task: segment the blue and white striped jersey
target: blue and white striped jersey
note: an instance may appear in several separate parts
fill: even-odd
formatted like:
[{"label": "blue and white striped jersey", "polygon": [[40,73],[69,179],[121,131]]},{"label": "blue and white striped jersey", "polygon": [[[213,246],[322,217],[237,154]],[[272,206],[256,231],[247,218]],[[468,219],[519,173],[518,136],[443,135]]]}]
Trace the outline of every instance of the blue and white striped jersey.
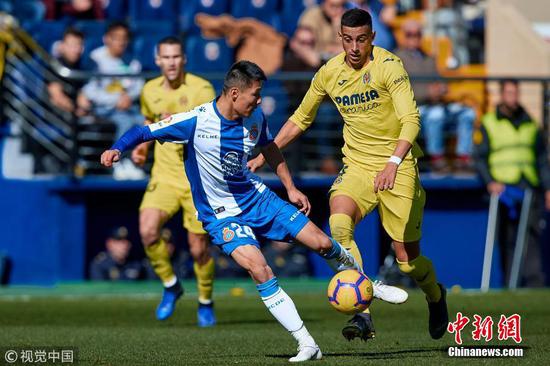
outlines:
[{"label": "blue and white striped jersey", "polygon": [[198,106],[190,112],[176,114],[157,123],[147,126],[155,140],[186,144],[185,153],[185,168],[191,187],[194,203],[199,215],[199,219],[205,225],[215,220],[238,215],[256,202],[260,195],[266,188],[261,179],[247,169],[247,160],[256,145],[265,146],[273,141],[264,116],[259,107],[249,117],[235,121],[225,119],[217,109],[215,101]]}]

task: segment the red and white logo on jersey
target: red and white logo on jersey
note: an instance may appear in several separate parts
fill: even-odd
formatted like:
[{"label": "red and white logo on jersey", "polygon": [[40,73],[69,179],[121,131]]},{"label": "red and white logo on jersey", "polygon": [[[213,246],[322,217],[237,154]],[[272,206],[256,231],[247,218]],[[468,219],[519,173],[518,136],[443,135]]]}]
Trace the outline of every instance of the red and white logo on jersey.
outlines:
[{"label": "red and white logo on jersey", "polygon": [[256,140],[258,136],[259,130],[257,124],[253,124],[250,129],[249,134],[249,139],[252,141]]},{"label": "red and white logo on jersey", "polygon": [[235,236],[235,232],[227,227],[225,227],[222,232],[223,236],[223,240],[227,242],[231,241],[234,237]]}]

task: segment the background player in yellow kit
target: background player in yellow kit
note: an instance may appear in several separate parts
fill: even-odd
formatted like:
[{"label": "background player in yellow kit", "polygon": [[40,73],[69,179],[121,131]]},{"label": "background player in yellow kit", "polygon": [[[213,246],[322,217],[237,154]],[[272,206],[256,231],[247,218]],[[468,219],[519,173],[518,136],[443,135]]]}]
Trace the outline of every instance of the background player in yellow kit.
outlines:
[{"label": "background player in yellow kit", "polygon": [[[171,316],[174,310],[176,301],[183,293],[183,289],[173,270],[166,245],[160,235],[160,231],[166,221],[183,208],[183,226],[188,230],[188,241],[191,254],[194,260],[194,271],[196,275],[199,295],[198,326],[213,326],[216,321],[213,310],[212,294],[214,271],[214,262],[209,253],[207,236],[196,216],[196,210],[193,203],[189,183],[183,167],[183,145],[167,143],[162,145],[156,141],[154,153],[154,163],[151,174],[151,178],[143,198],[140,209],[140,235],[147,255],[150,260],[154,270],[164,285],[163,297],[156,311],[157,319],[163,320]],[[156,64],[161,68],[162,76],[149,81],[144,86],[141,97],[141,109],[147,124],[159,121],[168,115],[189,110],[215,98],[215,91],[209,82],[199,77],[184,71],[185,58],[180,40],[175,37],[166,37],[157,44]],[[148,142],[135,148],[132,154],[132,160],[140,166],[145,162],[148,150]]]},{"label": "background player in yellow kit", "polygon": [[[324,97],[328,94],[344,118],[343,134],[345,143],[343,148],[344,166],[330,190],[330,225],[332,236],[346,248],[361,262],[361,257],[353,236],[355,225],[366,215],[377,207],[384,228],[392,239],[399,268],[413,278],[426,295],[429,307],[429,333],[436,340],[444,335],[448,321],[445,289],[437,280],[431,261],[420,253],[421,225],[426,194],[420,184],[416,160],[422,153],[415,140],[420,129],[420,118],[408,76],[400,59],[386,50],[372,45],[375,35],[372,29],[372,19],[368,12],[358,9],[351,9],[342,16],[341,35],[344,51],[330,60],[318,70],[300,106],[285,124],[275,139],[276,144],[281,148],[289,144],[310,126]],[[363,313],[353,316],[341,333],[348,339],[359,337],[365,340],[374,336],[374,328],[370,314]],[[388,286],[375,283],[374,296],[390,302],[397,303],[405,301],[407,297]],[[252,171],[264,164],[263,156],[249,162]]]}]

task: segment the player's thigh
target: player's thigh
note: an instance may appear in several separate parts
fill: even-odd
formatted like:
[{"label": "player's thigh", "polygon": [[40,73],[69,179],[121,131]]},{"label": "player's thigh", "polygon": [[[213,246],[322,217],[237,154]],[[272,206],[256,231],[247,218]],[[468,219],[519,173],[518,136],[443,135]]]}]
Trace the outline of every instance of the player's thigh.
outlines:
[{"label": "player's thigh", "polygon": [[274,194],[272,194],[270,199],[263,202],[259,209],[262,213],[258,212],[258,217],[262,219],[257,222],[256,232],[265,238],[276,241],[283,241],[288,242],[295,238],[310,221],[300,210],[290,203],[283,200]]},{"label": "player's thigh", "polygon": [[140,211],[147,208],[152,208],[161,210],[167,213],[168,217],[172,217],[180,208],[179,197],[181,195],[180,188],[152,179],[148,184],[140,206]]},{"label": "player's thigh", "polygon": [[260,245],[252,228],[244,221],[238,217],[228,217],[230,218],[220,219],[208,224],[205,228],[209,235],[211,243],[222,249],[225,254],[230,255],[237,247],[251,245],[260,248]]},{"label": "player's thigh", "polygon": [[342,169],[335,180],[329,191],[331,214],[342,213],[349,215],[356,221],[363,217],[374,209],[378,203],[377,195],[374,192],[374,172],[370,172],[363,168],[352,165],[346,164]]},{"label": "player's thigh", "polygon": [[296,240],[310,249],[319,252],[325,252],[331,249],[332,243],[330,239],[320,228],[316,226],[313,222],[309,221],[303,228],[296,236]]},{"label": "player's thigh", "polygon": [[379,191],[379,211],[382,224],[387,233],[394,241],[407,243],[419,241],[421,237],[421,229],[425,199],[425,192],[421,186],[416,167],[411,167],[398,171],[393,190]]},{"label": "player's thigh", "polygon": [[266,261],[264,256],[258,247],[251,245],[244,245],[236,248],[232,251],[231,256],[240,266],[248,271],[256,283],[263,283],[274,277],[273,273]]},{"label": "player's thigh", "polygon": [[198,234],[207,234],[203,227],[203,224],[198,220],[197,215],[197,211],[193,202],[192,195],[190,190],[183,190],[181,194],[179,199],[180,205],[183,210],[183,225],[186,230],[191,233]]}]

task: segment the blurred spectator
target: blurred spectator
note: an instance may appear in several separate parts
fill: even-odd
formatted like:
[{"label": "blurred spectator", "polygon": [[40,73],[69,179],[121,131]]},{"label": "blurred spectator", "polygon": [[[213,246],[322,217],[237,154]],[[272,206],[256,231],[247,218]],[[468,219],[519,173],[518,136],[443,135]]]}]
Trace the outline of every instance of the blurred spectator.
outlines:
[{"label": "blurred spectator", "polygon": [[475,146],[474,152],[476,167],[490,194],[495,194],[500,196],[496,237],[500,247],[501,261],[506,283],[508,283],[517,234],[524,191],[528,189],[533,190],[533,202],[530,208],[527,233],[526,249],[522,265],[524,286],[533,287],[544,286],[544,277],[542,269],[540,238],[544,227],[543,206],[550,211],[550,169],[545,140],[535,121],[531,118],[519,102],[519,91],[517,81],[508,80],[501,83],[501,102],[497,107],[495,112],[489,113],[483,117],[480,129],[476,131],[474,136]]},{"label": "blurred spectator", "polygon": [[[192,259],[188,252],[178,249],[173,239],[173,235],[171,230],[167,228],[162,229],[160,234],[162,239],[166,244],[171,261],[172,267],[178,279],[190,278],[192,276],[193,272],[190,266]],[[158,280],[158,276],[157,276],[148,260],[144,260],[144,265],[146,269],[146,275],[147,279],[153,279]]]},{"label": "blurred spectator", "polygon": [[46,19],[51,20],[63,19],[78,20],[92,20],[94,19],[99,20],[104,19],[104,15],[101,0],[43,0],[46,7]]},{"label": "blurred spectator", "polygon": [[[91,61],[95,63],[95,70],[101,74],[113,74],[118,76],[94,78],[84,86],[83,93],[91,102],[91,110],[95,116],[112,121],[116,126],[116,139],[133,126],[142,124],[143,118],[137,103],[145,80],[138,77],[124,77],[120,75],[137,75],[142,71],[140,62],[127,53],[130,35],[128,26],[122,22],[113,22],[108,27],[104,39],[105,45],[92,51],[90,55]],[[143,171],[134,166],[129,159],[124,159],[114,168],[114,176],[118,179],[143,179]]]},{"label": "blurred spectator", "polygon": [[[308,26],[299,26],[290,40],[288,49],[286,53],[282,69],[283,71],[294,72],[314,72],[318,69],[322,62],[320,53],[316,49],[316,40],[314,30]],[[284,84],[290,96],[290,109],[289,113],[293,113],[298,106],[309,87],[311,80],[287,80]]]},{"label": "blurred spectator", "polygon": [[322,61],[325,61],[343,51],[341,42],[338,36],[340,29],[340,20],[345,10],[346,0],[323,0],[321,4],[307,8],[300,17],[297,25],[308,27],[314,31],[316,42],[316,51],[320,53]]},{"label": "blurred spectator", "polygon": [[393,19],[392,8],[383,4],[378,0],[350,0],[351,5],[367,11],[371,14],[372,18],[373,29],[376,33],[376,35],[373,44],[391,51],[395,46],[395,40],[392,32],[390,28],[391,22]]},{"label": "blurred spectator", "polygon": [[[445,138],[444,134],[445,126],[451,124],[456,124],[457,139],[456,148],[456,166],[459,170],[471,168],[471,154],[473,125],[476,117],[475,110],[459,103],[447,103],[444,99],[447,89],[445,84],[441,82],[427,82],[413,81],[412,84],[416,100],[419,106],[426,143],[426,149],[431,161],[431,168],[438,172],[445,172],[449,170],[444,154],[445,150]],[[394,53],[402,59],[406,69],[411,76],[437,76],[438,72],[434,58],[427,55],[421,50],[422,36],[422,27],[420,23],[414,20],[407,20],[402,26],[404,37],[404,42]]]},{"label": "blurred spectator", "polygon": [[292,245],[285,242],[273,241],[261,249],[268,263],[277,277],[305,277],[311,275],[310,267],[307,255],[307,249],[301,246]]},{"label": "blurred spectator", "polygon": [[[53,81],[48,84],[48,91],[51,102],[57,107],[66,112],[73,113],[80,116],[85,114],[85,109],[89,107],[90,103],[84,95],[79,93],[85,82],[79,80],[62,78],[63,82],[57,81]],[[61,41],[56,44],[54,52],[54,57],[64,66],[72,70],[82,71],[87,69],[82,58],[84,39],[83,33],[75,28],[69,27],[65,32]]]},{"label": "blurred spectator", "polygon": [[467,24],[462,15],[461,8],[461,2],[452,0],[438,0],[435,11],[425,13],[426,21],[426,34],[433,37],[446,37],[450,39],[452,46],[453,56],[447,60],[447,67],[452,69],[470,63],[468,47],[468,29]]},{"label": "blurred spectator", "polygon": [[119,227],[114,229],[106,241],[106,251],[99,253],[93,260],[90,266],[90,280],[137,280],[142,278],[144,274],[144,270],[140,261],[133,261],[129,259],[129,255],[131,247],[131,243],[128,239],[128,231],[126,227]]},{"label": "blurred spectator", "polygon": [[[309,26],[298,26],[294,34],[289,43],[289,47],[285,55],[285,60],[283,66],[283,71],[296,72],[314,72],[318,69],[322,62],[320,52],[317,51],[315,33]],[[324,174],[337,174],[340,168],[336,160],[331,156],[332,150],[332,140],[333,130],[340,128],[341,117],[333,109],[331,101],[327,99],[320,107],[320,112],[317,117],[317,123],[312,127],[316,132],[317,137],[316,148],[321,164],[319,168]],[[298,107],[303,97],[309,88],[311,82],[308,78],[307,80],[288,80],[283,83],[288,92],[289,96],[289,106],[288,114],[291,115]],[[299,153],[296,154],[292,153],[289,158],[298,157]]]}]

